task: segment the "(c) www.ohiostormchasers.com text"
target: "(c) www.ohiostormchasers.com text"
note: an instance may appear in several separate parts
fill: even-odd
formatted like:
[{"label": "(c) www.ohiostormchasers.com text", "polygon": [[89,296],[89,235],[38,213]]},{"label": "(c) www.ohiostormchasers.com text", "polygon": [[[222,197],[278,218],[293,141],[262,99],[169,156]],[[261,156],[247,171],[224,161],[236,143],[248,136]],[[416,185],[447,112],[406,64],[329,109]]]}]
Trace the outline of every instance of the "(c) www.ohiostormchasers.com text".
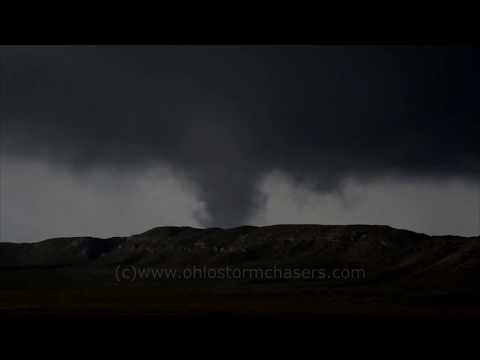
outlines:
[{"label": "(c) www.ohiostormchasers.com text", "polygon": [[362,268],[337,268],[333,269],[317,268],[283,267],[276,266],[260,268],[233,267],[227,266],[215,268],[204,266],[193,266],[180,269],[174,268],[141,267],[132,265],[122,266],[118,265],[114,270],[116,282],[121,282],[125,281],[132,282],[139,280],[258,280],[362,280],[366,278],[366,271]]}]

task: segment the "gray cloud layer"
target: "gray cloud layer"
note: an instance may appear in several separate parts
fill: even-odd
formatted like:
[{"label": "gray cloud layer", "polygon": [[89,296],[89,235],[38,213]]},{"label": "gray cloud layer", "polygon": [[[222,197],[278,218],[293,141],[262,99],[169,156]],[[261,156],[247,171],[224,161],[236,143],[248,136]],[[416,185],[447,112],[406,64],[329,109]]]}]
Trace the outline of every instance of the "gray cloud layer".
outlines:
[{"label": "gray cloud layer", "polygon": [[154,169],[126,174],[108,169],[85,173],[80,176],[72,175],[69,171],[42,161],[36,161],[0,158],[2,169],[0,176],[0,241],[26,242],[39,241],[47,238],[65,236],[83,236],[87,235],[104,237],[128,235],[161,225],[198,225],[193,217],[195,213],[202,214],[203,208],[189,189],[189,185],[184,183],[167,169]]},{"label": "gray cloud layer", "polygon": [[126,172],[167,165],[191,183],[197,197],[204,202],[206,212],[197,217],[205,225],[232,226],[243,223],[267,202],[259,187],[267,174],[278,171],[316,191],[335,192],[344,178],[372,179],[385,174],[398,174],[404,177],[440,179],[456,177],[477,180],[480,173],[478,135],[480,133],[478,95],[480,55],[478,49],[348,47],[160,47],[4,48],[0,51],[3,92],[0,102],[3,153],[10,157],[38,158],[67,167],[72,172],[83,173],[87,169],[111,168]]},{"label": "gray cloud layer", "polygon": [[308,189],[295,186],[283,174],[270,174],[262,186],[268,199],[265,209],[260,212],[257,221],[260,224],[293,223],[350,224],[382,224],[434,235],[453,234],[467,236],[478,236],[480,232],[480,195],[478,183],[456,179],[438,181],[383,177],[363,183],[352,179],[347,179],[342,182],[340,193],[317,193]]},{"label": "gray cloud layer", "polygon": [[[0,241],[31,242],[53,237],[83,235],[104,237],[130,235],[161,225],[200,226],[197,219],[205,217],[204,206],[192,191],[191,186],[170,170],[161,168],[135,172],[127,172],[104,169],[83,173],[79,176],[49,162],[0,158],[1,171],[0,176]],[[347,179],[340,184],[341,192],[321,193],[296,185],[282,173],[270,173],[259,186],[266,199],[265,206],[247,221],[253,225],[284,223],[348,224],[363,223],[384,224],[431,234],[453,234],[471,236],[480,234],[479,191],[477,184],[459,179],[427,181],[384,177],[363,183],[353,179]]]}]

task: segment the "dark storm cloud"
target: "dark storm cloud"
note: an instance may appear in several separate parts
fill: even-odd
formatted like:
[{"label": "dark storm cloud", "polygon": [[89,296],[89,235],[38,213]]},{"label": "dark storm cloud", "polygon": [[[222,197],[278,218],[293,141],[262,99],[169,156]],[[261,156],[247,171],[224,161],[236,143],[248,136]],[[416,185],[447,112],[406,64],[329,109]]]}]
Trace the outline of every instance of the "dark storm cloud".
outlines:
[{"label": "dark storm cloud", "polygon": [[264,201],[258,186],[265,175],[272,171],[279,171],[320,191],[333,191],[345,177],[374,177],[387,173],[438,178],[455,177],[476,178],[480,173],[478,136],[480,132],[478,94],[480,56],[478,49],[451,48],[279,47],[98,47],[36,48],[0,48],[3,92],[0,102],[3,151],[10,156],[39,157],[67,166],[76,171],[100,167],[114,167],[127,171],[166,164],[184,175],[193,183],[197,196],[205,202],[208,217],[200,219],[206,224],[229,226],[243,223]]}]

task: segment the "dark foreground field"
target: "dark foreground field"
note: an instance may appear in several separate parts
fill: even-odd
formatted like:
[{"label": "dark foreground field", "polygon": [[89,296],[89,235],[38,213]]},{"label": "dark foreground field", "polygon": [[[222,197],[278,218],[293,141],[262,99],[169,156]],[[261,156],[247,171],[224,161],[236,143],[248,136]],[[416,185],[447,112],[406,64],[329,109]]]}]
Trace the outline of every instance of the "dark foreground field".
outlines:
[{"label": "dark foreground field", "polygon": [[113,270],[76,268],[60,268],[56,269],[30,269],[1,271],[0,279],[2,286],[0,294],[0,318],[28,318],[37,319],[51,317],[58,319],[83,319],[88,318],[113,319],[117,318],[128,319],[160,318],[164,320],[173,319],[200,319],[206,316],[220,320],[230,318],[238,320],[245,319],[283,319],[287,320],[328,319],[369,319],[373,320],[392,319],[480,319],[480,294],[476,289],[456,288],[429,287],[396,282],[391,279],[383,279],[355,284],[315,281],[263,281],[197,280],[193,281],[179,280],[148,280],[134,283],[116,282]]},{"label": "dark foreground field", "polygon": [[[106,274],[101,275],[107,281],[84,279],[72,269],[55,270],[51,269],[42,273],[26,271],[21,275],[37,279],[38,286],[3,289],[0,296],[0,324],[19,340],[34,338],[44,344],[61,342],[90,353],[99,347],[122,352],[125,347],[136,349],[172,345],[180,350],[195,353],[204,346],[219,348],[230,346],[246,349],[258,343],[264,347],[271,343],[276,352],[296,343],[303,346],[321,347],[323,353],[333,347],[337,355],[343,352],[355,354],[361,349],[368,352],[381,350],[383,346],[391,346],[396,351],[408,351],[408,347],[419,343],[424,348],[438,349],[443,344],[476,344],[480,317],[480,294],[472,289],[445,290],[388,284],[388,281],[369,284],[340,284],[275,282],[265,283],[202,281],[193,282],[117,283]],[[58,283],[46,285],[45,277],[57,278]],[[203,345],[198,348],[192,345],[199,342]],[[68,284],[62,281],[70,279]]]}]

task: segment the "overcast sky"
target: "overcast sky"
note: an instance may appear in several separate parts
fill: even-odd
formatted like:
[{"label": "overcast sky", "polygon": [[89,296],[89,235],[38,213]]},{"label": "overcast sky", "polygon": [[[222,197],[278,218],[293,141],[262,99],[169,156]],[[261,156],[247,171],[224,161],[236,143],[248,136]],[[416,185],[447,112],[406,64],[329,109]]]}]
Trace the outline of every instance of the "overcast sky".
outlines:
[{"label": "overcast sky", "polygon": [[215,226],[230,227],[244,224],[303,223],[334,224],[358,223],[385,224],[432,234],[477,235],[480,231],[479,90],[479,49],[463,48],[392,47],[234,47],[216,46],[98,47],[0,47],[0,77],[2,88],[0,103],[1,137],[0,162],[0,241],[36,241],[55,236],[91,235],[96,236],[128,235],[161,225]]}]

